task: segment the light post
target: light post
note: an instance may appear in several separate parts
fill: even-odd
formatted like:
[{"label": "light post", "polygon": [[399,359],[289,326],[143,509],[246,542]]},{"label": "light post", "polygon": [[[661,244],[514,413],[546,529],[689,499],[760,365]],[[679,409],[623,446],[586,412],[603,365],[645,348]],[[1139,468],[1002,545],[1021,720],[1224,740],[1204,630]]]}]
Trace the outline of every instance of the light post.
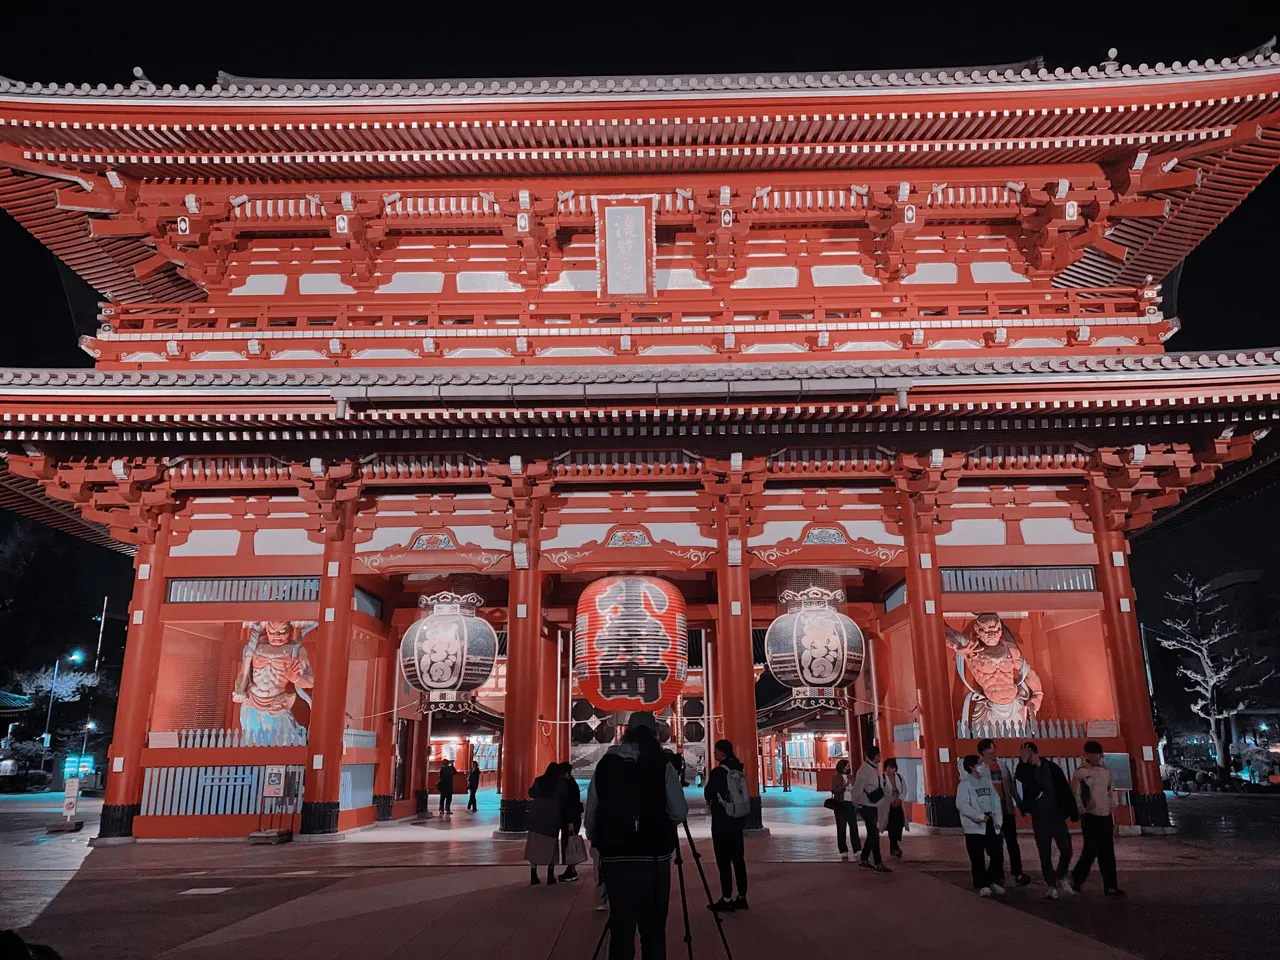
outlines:
[{"label": "light post", "polygon": [[87,750],[87,740],[90,732],[96,731],[97,727],[96,722],[90,719],[85,722],[84,735],[82,743],[82,749],[77,764],[77,778],[84,761],[84,756]]},{"label": "light post", "polygon": [[[42,740],[44,747],[41,767],[43,771],[45,760],[49,758],[50,734],[50,729],[53,706],[56,698],[56,683],[62,656],[55,660],[49,693],[49,701],[46,719],[46,724]],[[67,656],[68,661],[77,665],[83,661],[84,655],[77,649]]]}]

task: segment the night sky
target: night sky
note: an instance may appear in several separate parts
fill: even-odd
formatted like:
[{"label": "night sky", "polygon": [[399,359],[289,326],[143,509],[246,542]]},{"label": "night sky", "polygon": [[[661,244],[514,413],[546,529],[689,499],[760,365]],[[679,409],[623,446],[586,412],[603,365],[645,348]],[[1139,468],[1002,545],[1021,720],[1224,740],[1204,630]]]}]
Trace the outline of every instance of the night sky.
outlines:
[{"label": "night sky", "polygon": [[[519,4],[505,17],[491,4],[313,3],[299,4],[161,4],[147,9],[99,3],[7,4],[0,39],[0,74],[25,81],[130,83],[136,65],[155,83],[212,83],[219,69],[240,75],[294,78],[401,79],[743,71],[851,71],[999,64],[1043,55],[1048,67],[1099,64],[1114,45],[1122,62],[1172,62],[1240,55],[1275,35],[1280,14],[1267,19],[1237,14],[1218,16],[1180,15],[1174,10],[1050,4],[773,4],[759,10],[745,4]],[[1168,345],[1177,351],[1280,346],[1275,324],[1275,216],[1280,207],[1280,178],[1272,177],[1186,261],[1176,304],[1184,329]],[[0,316],[0,366],[87,366],[89,358],[76,347],[76,335],[93,329],[98,296],[4,214],[0,214],[0,288],[7,294]],[[1133,567],[1141,592],[1140,615],[1158,620],[1160,586],[1174,570],[1193,568],[1208,572],[1273,564],[1280,539],[1276,490],[1268,489],[1192,523],[1137,542]],[[118,583],[123,557],[68,540],[66,560]],[[99,588],[81,578],[77,590],[90,594]]]}]

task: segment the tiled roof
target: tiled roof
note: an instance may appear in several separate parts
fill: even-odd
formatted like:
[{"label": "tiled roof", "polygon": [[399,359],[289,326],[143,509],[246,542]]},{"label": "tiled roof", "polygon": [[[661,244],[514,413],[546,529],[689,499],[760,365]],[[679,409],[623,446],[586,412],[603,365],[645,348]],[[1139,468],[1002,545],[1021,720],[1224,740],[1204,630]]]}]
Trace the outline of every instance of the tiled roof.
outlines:
[{"label": "tiled roof", "polygon": [[210,100],[243,99],[326,100],[479,98],[486,99],[557,99],[572,100],[686,96],[709,97],[803,95],[842,92],[881,92],[901,89],[1124,84],[1228,74],[1274,68],[1280,64],[1280,54],[1273,53],[1274,39],[1244,56],[1214,60],[1132,65],[1109,61],[1097,66],[1047,69],[1039,59],[1001,66],[808,73],[755,73],[431,80],[307,80],[242,77],[221,73],[213,85],[158,85],[142,78],[128,85],[33,83],[0,78],[0,95],[53,98],[123,98],[139,100]]},{"label": "tiled roof", "polygon": [[[492,367],[481,366],[392,368],[346,368],[136,371],[0,368],[0,393],[39,393],[111,390],[117,394],[183,391],[218,393],[270,389],[294,392],[352,390],[384,388],[455,387],[451,398],[467,399],[467,388],[609,384],[641,385],[794,382],[838,379],[925,380],[988,379],[1028,382],[1043,380],[1107,380],[1130,381],[1255,373],[1280,377],[1280,350],[1231,353],[1172,353],[1144,356],[1016,357],[984,357],[904,360],[599,365]],[[489,399],[492,393],[476,394],[474,400]]]},{"label": "tiled roof", "polygon": [[4,691],[0,691],[0,712],[8,713],[13,712],[22,712],[31,708],[31,699],[24,695]]}]

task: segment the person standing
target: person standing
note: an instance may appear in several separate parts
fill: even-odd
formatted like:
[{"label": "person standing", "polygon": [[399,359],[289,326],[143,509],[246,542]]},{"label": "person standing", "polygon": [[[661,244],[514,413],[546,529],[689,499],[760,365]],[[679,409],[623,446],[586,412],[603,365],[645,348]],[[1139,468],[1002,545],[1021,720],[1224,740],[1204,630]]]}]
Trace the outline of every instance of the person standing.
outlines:
[{"label": "person standing", "polygon": [[855,776],[853,786],[853,802],[857,805],[858,813],[865,826],[867,833],[861,852],[859,865],[883,873],[892,872],[883,864],[880,846],[878,805],[884,795],[878,767],[880,756],[880,749],[874,745],[866,749],[866,758]]},{"label": "person standing", "polygon": [[[1072,848],[1072,843],[1066,820],[1078,820],[1077,807],[1065,774],[1054,761],[1040,757],[1036,743],[1028,741],[1021,745],[1019,763],[1014,776],[1021,788],[1022,809],[1032,817],[1033,832],[1047,889],[1046,899],[1058,899],[1061,894],[1074,892],[1068,879]],[[1055,844],[1060,852],[1055,866],[1052,853]]]},{"label": "person standing", "polygon": [[1100,743],[1091,740],[1084,744],[1084,762],[1071,777],[1071,788],[1080,813],[1083,839],[1082,850],[1072,873],[1072,888],[1078,892],[1087,878],[1096,857],[1103,883],[1104,895],[1124,897],[1124,892],[1118,887],[1114,843],[1114,824],[1112,812],[1115,802],[1112,773],[1103,763],[1103,749]]},{"label": "person standing", "polygon": [[564,826],[567,801],[567,788],[560,763],[552,762],[528,790],[532,801],[527,812],[525,859],[529,862],[531,870],[530,885],[537,885],[541,882],[538,874],[539,868],[546,866],[546,884],[553,885],[557,883],[554,868],[559,858],[559,840]]},{"label": "person standing", "polygon": [[853,801],[853,781],[850,760],[841,758],[837,763],[832,782],[832,801],[831,806],[835,815],[838,849],[842,860],[848,860],[849,850],[846,837],[850,832],[855,845],[857,844],[857,815],[856,806]]},{"label": "person standing", "polygon": [[655,718],[651,712],[638,711],[631,713],[623,743],[612,747],[599,762],[589,786],[585,812],[586,835],[599,854],[600,869],[611,908],[609,920],[611,960],[633,960],[638,930],[643,960],[666,960],[666,926],[671,884],[671,857],[677,842],[676,827],[687,818],[688,806],[674,769],[658,744]]},{"label": "person standing", "polygon": [[905,814],[904,803],[906,791],[905,781],[899,772],[897,759],[888,758],[884,761],[881,784],[884,794],[879,804],[880,821],[885,824],[889,840],[889,854],[898,860],[902,858],[901,842],[905,824]]},{"label": "person standing", "polygon": [[565,762],[559,764],[565,788],[565,799],[563,813],[564,820],[560,837],[560,843],[562,859],[566,866],[559,879],[566,882],[576,881],[578,877],[577,865],[568,862],[567,846],[571,837],[577,836],[581,826],[583,811],[583,807],[580,788],[574,776],[572,763]]},{"label": "person standing", "polygon": [[1017,799],[1018,795],[1015,781],[1009,770],[999,762],[993,739],[983,738],[977,744],[978,755],[982,761],[981,769],[984,779],[989,780],[999,797],[1003,819],[1001,834],[1008,853],[1009,874],[1018,886],[1027,886],[1031,879],[1023,870],[1022,860],[1016,831]]},{"label": "person standing", "polygon": [[970,861],[974,887],[984,897],[1005,893],[1002,844],[1000,837],[1003,815],[1000,799],[989,777],[982,776],[984,767],[978,755],[970,754],[963,759],[964,773],[957,788],[956,805],[964,832],[966,848]]},{"label": "person standing", "polygon": [[478,812],[477,795],[481,777],[481,770],[478,761],[473,760],[467,779],[467,785],[468,797],[467,810],[473,812]]},{"label": "person standing", "polygon": [[[703,795],[711,812],[713,849],[720,877],[722,898],[710,908],[718,912],[748,909],[744,835],[746,816],[749,809],[745,776],[741,761],[735,756],[732,742],[721,739],[714,744],[714,754],[717,764],[710,776]],[[733,896],[735,875],[737,886],[737,898]]]},{"label": "person standing", "polygon": [[454,792],[456,769],[452,760],[445,758],[442,762],[440,767],[437,787],[439,792],[439,804],[438,811],[441,816],[451,816],[451,803]]}]

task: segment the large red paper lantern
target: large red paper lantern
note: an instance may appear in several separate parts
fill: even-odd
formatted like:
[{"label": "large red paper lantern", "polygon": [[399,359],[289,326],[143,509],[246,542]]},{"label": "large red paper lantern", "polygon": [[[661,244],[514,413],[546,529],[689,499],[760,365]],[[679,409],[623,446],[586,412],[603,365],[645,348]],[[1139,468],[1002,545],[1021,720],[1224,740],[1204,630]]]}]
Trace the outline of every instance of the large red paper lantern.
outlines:
[{"label": "large red paper lantern", "polygon": [[616,576],[598,580],[587,587],[579,598],[574,631],[573,668],[583,697],[598,709],[613,711],[660,711],[673,703],[686,682],[688,666],[688,637],[685,600],[674,584],[655,578],[639,576]]}]

